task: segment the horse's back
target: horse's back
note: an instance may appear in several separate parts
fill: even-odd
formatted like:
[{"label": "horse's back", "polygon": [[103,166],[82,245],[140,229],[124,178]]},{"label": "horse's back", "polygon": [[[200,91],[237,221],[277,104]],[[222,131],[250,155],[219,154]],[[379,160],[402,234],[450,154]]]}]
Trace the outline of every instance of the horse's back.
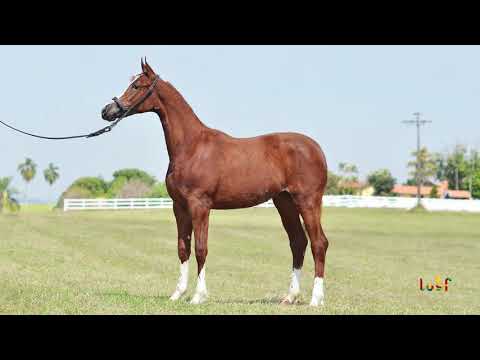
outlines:
[{"label": "horse's back", "polygon": [[230,137],[230,141],[236,149],[241,149],[250,159],[257,158],[261,164],[257,163],[251,163],[250,166],[258,166],[263,164],[273,176],[279,178],[281,173],[285,185],[294,188],[305,187],[308,183],[307,187],[316,191],[323,191],[327,180],[327,165],[325,156],[319,144],[313,139],[303,134],[292,132],[278,132],[247,138],[236,138]]}]

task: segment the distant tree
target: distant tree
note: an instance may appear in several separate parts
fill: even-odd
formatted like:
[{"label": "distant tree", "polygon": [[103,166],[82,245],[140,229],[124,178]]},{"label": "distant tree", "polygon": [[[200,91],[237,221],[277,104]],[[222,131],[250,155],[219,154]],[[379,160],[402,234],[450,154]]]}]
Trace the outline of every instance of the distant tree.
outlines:
[{"label": "distant tree", "polygon": [[122,169],[117,171],[113,173],[114,181],[118,178],[122,177],[126,179],[128,181],[135,179],[142,181],[146,184],[150,186],[154,185],[156,181],[155,177],[142,170],[133,168],[129,168],[131,169]]},{"label": "distant tree", "polygon": [[10,177],[4,177],[0,179],[0,212],[4,212],[7,209],[11,211],[18,211],[20,207],[18,200],[14,196],[19,192],[10,186],[12,178]]},{"label": "distant tree", "polygon": [[407,182],[406,180],[405,185],[411,186],[415,186],[417,185],[416,180],[417,179],[407,179]]},{"label": "distant tree", "polygon": [[[414,160],[408,162],[408,167],[411,169],[408,175],[412,176],[416,184],[416,179],[419,179],[424,186],[431,177],[435,176],[437,171],[436,167],[436,163],[433,157],[428,151],[426,147],[420,149],[417,157],[417,151],[411,153],[413,157],[414,155]],[[416,165],[418,161],[418,166]]]},{"label": "distant tree", "polygon": [[116,196],[119,198],[141,198],[146,197],[152,192],[152,187],[146,184],[145,182],[138,179],[134,179],[126,182],[122,188],[118,192]]},{"label": "distant tree", "polygon": [[116,177],[113,181],[108,184],[108,190],[106,194],[106,197],[110,198],[114,198],[118,197],[118,194],[128,181],[129,180],[125,177],[122,176]]},{"label": "distant tree", "polygon": [[108,190],[109,186],[106,181],[99,177],[83,177],[76,180],[70,187],[82,188],[88,191],[91,195],[91,197],[101,197],[105,196],[105,195]]},{"label": "distant tree", "polygon": [[395,178],[391,174],[389,170],[385,169],[381,169],[376,171],[369,174],[367,178],[368,183],[374,188],[374,195],[381,196],[390,195],[393,188],[396,182]]},{"label": "distant tree", "polygon": [[52,163],[50,163],[48,167],[44,170],[43,174],[46,181],[51,186],[59,177],[58,169],[60,169]]},{"label": "distant tree", "polygon": [[458,184],[458,189],[465,189],[464,182],[468,176],[470,167],[466,156],[467,152],[466,147],[461,144],[457,144],[452,151],[443,155],[437,155],[436,160],[437,171],[436,172],[436,178],[439,180],[448,180],[449,188],[456,189]]},{"label": "distant tree", "polygon": [[358,176],[357,178],[358,171],[358,167],[354,164],[350,164],[342,162],[340,163],[339,164],[339,170],[342,175],[345,179],[345,180],[352,181],[358,181]]},{"label": "distant tree", "polygon": [[435,173],[435,177],[438,181],[442,181],[446,179],[447,179],[446,172],[446,158],[447,157],[442,154],[437,152],[432,154],[432,159],[435,163],[435,169],[436,169]]},{"label": "distant tree", "polygon": [[170,196],[167,191],[166,186],[164,182],[157,182],[152,189],[151,194],[150,192],[149,197],[158,198],[169,198]]},{"label": "distant tree", "polygon": [[480,168],[472,177],[472,197],[476,199],[480,199]]},{"label": "distant tree", "polygon": [[480,154],[476,149],[472,149],[469,156],[468,161],[467,174],[467,178],[464,184],[463,188],[470,191],[473,194],[474,193],[480,192],[480,188],[477,189],[477,184],[475,180],[478,174],[480,174]]},{"label": "distant tree", "polygon": [[339,190],[339,194],[344,195],[352,195],[356,192],[358,188],[353,184],[358,184],[358,169],[356,165],[342,162],[339,165],[340,179],[338,185]]},{"label": "distant tree", "polygon": [[328,171],[327,183],[326,185],[325,194],[328,195],[336,195],[340,193],[340,189],[339,184],[341,177],[332,172]]},{"label": "distant tree", "polygon": [[27,192],[28,184],[32,181],[36,174],[36,170],[37,166],[32,159],[28,158],[26,158],[24,163],[19,164],[18,169],[22,177],[26,183],[25,192],[25,199],[27,195]]},{"label": "distant tree", "polygon": [[[417,182],[415,178],[408,178],[404,185],[412,186],[416,186],[417,184]],[[423,182],[423,186],[432,186],[435,184],[432,181],[428,180],[427,180]]]}]

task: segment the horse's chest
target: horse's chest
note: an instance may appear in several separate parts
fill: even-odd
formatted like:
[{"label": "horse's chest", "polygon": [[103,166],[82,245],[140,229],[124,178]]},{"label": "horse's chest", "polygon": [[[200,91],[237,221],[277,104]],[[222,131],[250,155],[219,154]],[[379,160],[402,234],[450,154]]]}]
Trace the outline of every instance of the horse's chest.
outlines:
[{"label": "horse's chest", "polygon": [[166,182],[166,186],[170,196],[172,197],[172,199],[180,201],[186,199],[195,187],[195,179],[190,176],[186,173],[180,169],[173,169],[167,173]]}]

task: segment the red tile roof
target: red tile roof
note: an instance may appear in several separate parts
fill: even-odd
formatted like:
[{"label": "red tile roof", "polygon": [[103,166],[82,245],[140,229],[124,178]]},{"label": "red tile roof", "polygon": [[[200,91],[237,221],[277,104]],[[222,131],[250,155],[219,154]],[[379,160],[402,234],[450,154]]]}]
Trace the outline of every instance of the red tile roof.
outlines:
[{"label": "red tile roof", "polygon": [[[409,195],[416,195],[417,193],[417,186],[399,185],[395,185],[392,191],[392,192],[400,194]],[[432,187],[428,187],[422,186],[420,190],[421,194],[424,195],[430,195],[430,194]]]},{"label": "red tile roof", "polygon": [[459,190],[448,190],[448,195],[450,198],[465,199],[470,199],[471,197],[471,195],[469,191]]},{"label": "red tile roof", "polygon": [[[470,199],[471,195],[469,191],[459,190],[448,190],[448,181],[442,181],[437,185],[437,189],[438,197],[443,198],[448,194],[448,197],[452,198],[463,199]],[[401,195],[408,195],[415,196],[417,193],[417,186],[399,185],[395,185],[392,192]],[[422,196],[429,196],[431,192],[432,188],[431,186],[422,186],[420,191]]]}]

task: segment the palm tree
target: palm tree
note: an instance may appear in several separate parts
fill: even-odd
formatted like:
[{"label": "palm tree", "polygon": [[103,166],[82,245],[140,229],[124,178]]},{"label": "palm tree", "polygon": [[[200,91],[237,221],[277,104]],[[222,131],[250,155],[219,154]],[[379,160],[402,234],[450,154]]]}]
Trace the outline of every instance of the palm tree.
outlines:
[{"label": "palm tree", "polygon": [[10,187],[11,181],[11,177],[0,178],[0,212],[2,212],[6,209],[13,211],[17,211],[20,207],[18,202],[13,196],[18,193],[15,189]]},{"label": "palm tree", "polygon": [[49,183],[50,187],[59,177],[58,169],[60,169],[52,163],[50,163],[48,167],[43,172],[45,180]]},{"label": "palm tree", "polygon": [[[36,169],[37,165],[30,158],[26,158],[25,162],[20,164],[18,167],[18,170],[21,174],[26,183],[26,189],[27,187],[29,182],[35,177],[36,173]],[[25,190],[25,198],[26,196],[27,190],[26,192]]]}]

